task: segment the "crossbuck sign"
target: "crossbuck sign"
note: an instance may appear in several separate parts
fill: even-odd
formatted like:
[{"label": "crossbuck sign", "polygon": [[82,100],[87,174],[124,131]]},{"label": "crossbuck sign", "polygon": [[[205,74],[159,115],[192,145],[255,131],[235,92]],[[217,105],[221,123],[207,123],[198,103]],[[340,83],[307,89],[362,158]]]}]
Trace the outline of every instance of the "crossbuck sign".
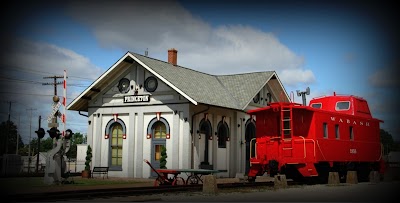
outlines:
[{"label": "crossbuck sign", "polygon": [[52,113],[47,117],[47,121],[50,123],[51,122],[53,117],[58,110],[61,105],[61,102],[56,102],[58,103],[53,103],[52,106]]}]

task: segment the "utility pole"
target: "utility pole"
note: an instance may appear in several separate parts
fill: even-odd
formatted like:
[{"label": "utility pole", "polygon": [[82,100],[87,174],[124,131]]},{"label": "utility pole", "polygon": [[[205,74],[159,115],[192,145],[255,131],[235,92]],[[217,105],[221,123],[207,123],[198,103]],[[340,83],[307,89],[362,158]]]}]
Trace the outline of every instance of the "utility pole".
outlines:
[{"label": "utility pole", "polygon": [[57,85],[59,84],[63,84],[63,82],[57,82],[57,78],[62,78],[65,76],[51,76],[47,77],[42,77],[45,79],[51,78],[55,80],[54,81],[53,83],[42,83],[42,85],[54,85],[54,95],[57,95]]},{"label": "utility pole", "polygon": [[7,127],[6,139],[5,146],[5,154],[8,154],[8,140],[10,132],[10,128],[11,128],[10,124],[11,120],[10,122],[11,114],[11,106],[12,102],[10,100],[9,103],[9,110],[8,114]]},{"label": "utility pole", "polygon": [[7,102],[9,103],[8,110],[8,118],[6,128],[7,126],[6,140],[5,145],[6,143],[5,149],[6,147],[5,153],[8,154],[8,138],[10,137],[11,125],[11,105],[12,101]]},{"label": "utility pole", "polygon": [[30,110],[30,126],[29,141],[29,150],[28,155],[29,159],[28,172],[28,173],[30,172],[31,156],[31,129],[32,111],[37,109],[33,109],[31,108],[26,110]]},{"label": "utility pole", "polygon": [[[58,76],[54,75],[56,76],[43,77],[44,79],[48,79],[49,78],[54,80],[53,83],[42,83],[42,85],[53,85],[54,87],[54,93],[53,100],[54,104],[53,108],[55,108],[56,104],[59,102],[59,97],[57,95],[57,85],[62,84],[64,83],[62,82],[57,82],[57,78],[64,78],[64,76]],[[51,124],[49,121],[48,127],[50,128],[54,127],[57,128],[58,126],[57,120],[57,116],[55,115],[53,115]]]},{"label": "utility pole", "polygon": [[[18,155],[19,140],[19,131],[18,129],[17,135],[16,150],[16,155]],[[20,130],[20,115],[19,113],[18,120],[18,127]]]},{"label": "utility pole", "polygon": [[[41,138],[38,133],[38,148],[37,153],[36,168],[36,173],[38,173],[39,163],[40,148],[40,144]],[[38,124],[39,125],[38,128],[40,131],[41,125],[41,115],[39,115]]]}]

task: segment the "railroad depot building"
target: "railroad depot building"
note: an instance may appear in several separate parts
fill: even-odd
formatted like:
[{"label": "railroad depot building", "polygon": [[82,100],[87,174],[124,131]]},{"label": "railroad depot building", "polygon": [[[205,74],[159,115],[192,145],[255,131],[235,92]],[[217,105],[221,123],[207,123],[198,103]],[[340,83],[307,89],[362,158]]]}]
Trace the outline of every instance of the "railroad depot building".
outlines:
[{"label": "railroad depot building", "polygon": [[171,169],[209,169],[220,170],[216,177],[235,177],[237,173],[245,173],[249,166],[250,139],[255,137],[255,118],[250,118],[246,111],[252,109],[265,106],[270,102],[290,100],[275,71],[256,72],[231,75],[211,75],[177,65],[177,50],[171,48],[168,52],[168,63],[139,54],[128,52],[113,65],[67,106],[67,109],[88,113],[87,144],[91,146],[93,155],[91,167],[100,166],[109,166],[109,177],[125,177],[148,178],[155,175],[144,161],[146,158],[155,168],[160,168],[161,146],[166,146],[167,159],[166,168]]}]

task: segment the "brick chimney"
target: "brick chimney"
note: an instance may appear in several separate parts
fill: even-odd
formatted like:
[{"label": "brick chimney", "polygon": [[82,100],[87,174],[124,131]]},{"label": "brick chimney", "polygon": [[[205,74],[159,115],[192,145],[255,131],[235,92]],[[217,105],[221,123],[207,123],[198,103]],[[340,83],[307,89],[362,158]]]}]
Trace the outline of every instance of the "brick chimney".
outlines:
[{"label": "brick chimney", "polygon": [[173,47],[172,49],[169,49],[168,52],[168,62],[175,66],[177,65],[177,49],[176,51]]}]

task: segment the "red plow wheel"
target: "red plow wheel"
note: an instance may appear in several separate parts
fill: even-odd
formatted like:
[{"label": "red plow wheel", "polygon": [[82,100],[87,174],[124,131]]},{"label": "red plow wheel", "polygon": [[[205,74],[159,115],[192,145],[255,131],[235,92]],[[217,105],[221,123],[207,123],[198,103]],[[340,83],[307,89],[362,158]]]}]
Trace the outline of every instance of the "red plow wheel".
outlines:
[{"label": "red plow wheel", "polygon": [[185,180],[181,177],[177,177],[173,180],[172,184],[173,186],[178,185],[185,185],[186,184]]},{"label": "red plow wheel", "polygon": [[198,177],[194,175],[190,175],[187,179],[187,183],[186,184],[190,185],[194,184],[198,184],[199,182]]},{"label": "red plow wheel", "polygon": [[162,180],[161,181],[159,177],[157,178],[156,178],[154,182],[154,186],[156,187],[162,184],[162,181],[161,183]]}]

